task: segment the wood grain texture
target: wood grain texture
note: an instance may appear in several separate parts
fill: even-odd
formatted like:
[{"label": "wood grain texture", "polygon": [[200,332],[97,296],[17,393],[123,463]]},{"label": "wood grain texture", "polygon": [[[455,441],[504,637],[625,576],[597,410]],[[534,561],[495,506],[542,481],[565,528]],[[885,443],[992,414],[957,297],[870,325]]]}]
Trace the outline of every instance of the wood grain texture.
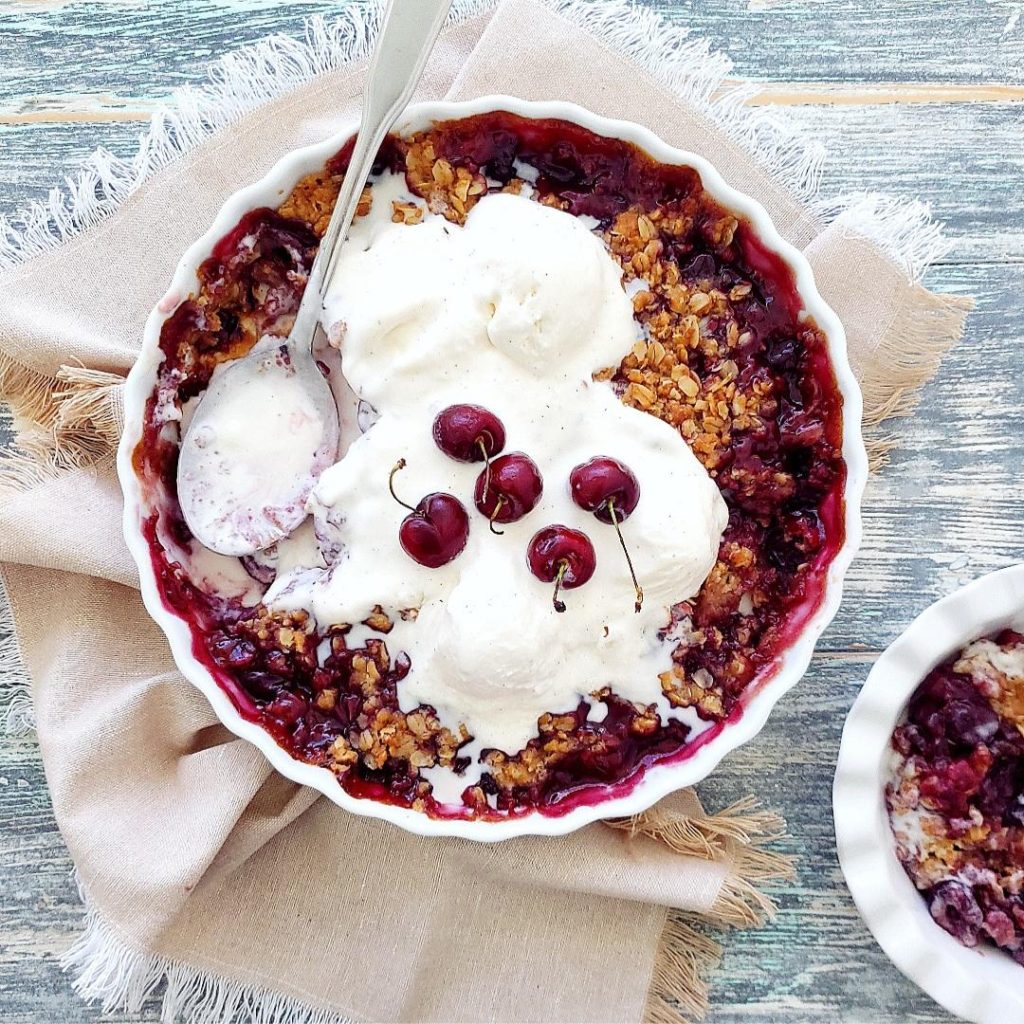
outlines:
[{"label": "wood grain texture", "polygon": [[[948,259],[982,262],[1024,259],[1024,235],[1018,226],[1024,221],[1024,103],[989,104],[878,105],[858,106],[808,105],[788,108],[785,115],[824,143],[831,155],[826,164],[824,182],[829,194],[881,189],[898,196],[922,198],[946,225],[956,246]],[[30,198],[44,199],[59,175],[70,171],[99,144],[126,158],[135,153],[141,123],[76,122],[0,125],[0,214],[13,215]]]},{"label": "wood grain texture", "polygon": [[[1024,86],[1000,84],[880,83],[870,85],[854,84],[837,85],[829,84],[780,82],[765,85],[757,95],[750,98],[747,105],[781,107],[815,105],[857,106],[899,104],[974,104],[1015,103],[1024,100]],[[0,125],[124,122],[146,123],[161,101],[119,97],[107,94],[63,95],[23,99],[16,109],[0,107]]]},{"label": "wood grain texture", "polygon": [[[761,736],[731,757],[701,789],[708,806],[718,807],[752,790],[786,815],[801,864],[797,884],[779,890],[780,914],[772,926],[728,936],[725,962],[713,977],[713,1024],[780,1022],[787,1024],[948,1024],[950,1018],[894,970],[861,924],[836,863],[830,805],[831,778],[845,713],[878,652],[927,604],[981,573],[1020,560],[1024,522],[1024,319],[1024,104],[1014,101],[1024,83],[1024,32],[1017,0],[827,0],[722,0],[647,0],[672,18],[715,40],[736,59],[738,73],[768,82],[768,98],[824,141],[833,155],[825,177],[829,191],[876,189],[927,199],[947,225],[956,247],[927,280],[936,290],[978,295],[964,341],[945,361],[915,417],[893,427],[900,443],[889,468],[868,486],[864,546],[849,575],[846,600],[801,685],[779,706]],[[273,0],[195,0],[89,3],[45,0],[0,4],[0,123],[0,181],[0,212],[11,213],[48,189],[97,145],[130,156],[145,114],[174,86],[197,80],[204,60],[275,30],[298,31],[306,14],[337,10],[337,0],[280,5]],[[47,1024],[54,1021],[156,1022],[157,1009],[106,1015],[77,1001],[56,961],[78,931],[82,916],[67,854],[52,818],[36,744],[28,738],[0,743],[0,1020],[14,1024]]]},{"label": "wood grain texture", "polygon": [[[870,4],[859,0],[792,0],[760,4],[755,0],[645,0],[673,22],[712,39],[736,60],[738,73],[767,81],[840,83],[881,81],[1024,84],[1024,30],[1010,23],[1021,4],[1015,0],[887,0]],[[299,32],[306,15],[337,12],[339,0],[306,0],[285,4],[270,0],[153,0],[149,3],[112,1],[45,5],[5,2],[0,9],[0,67],[9,71],[0,84],[0,108],[17,109],[88,93],[151,99],[194,79],[196,67],[220,53],[276,31]],[[73,80],[54,69],[74,67]]]}]

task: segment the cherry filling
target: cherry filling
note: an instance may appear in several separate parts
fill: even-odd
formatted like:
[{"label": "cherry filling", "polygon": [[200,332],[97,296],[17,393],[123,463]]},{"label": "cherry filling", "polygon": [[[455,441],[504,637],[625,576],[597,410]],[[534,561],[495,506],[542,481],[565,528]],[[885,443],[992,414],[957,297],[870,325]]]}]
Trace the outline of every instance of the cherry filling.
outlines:
[{"label": "cherry filling", "polygon": [[[645,278],[633,305],[649,339],[604,376],[623,400],[675,426],[719,486],[731,512],[717,562],[696,599],[676,605],[664,632],[674,663],[660,683],[672,705],[694,708],[710,726],[696,738],[681,722],[661,723],[654,708],[632,705],[604,689],[593,697],[607,709],[602,721],[588,719],[587,704],[542,716],[537,737],[522,752],[487,752],[485,775],[456,808],[436,803],[418,771],[437,764],[459,770],[468,735],[446,729],[429,706],[402,713],[396,695],[409,661],[385,642],[398,609],[376,610],[365,623],[378,638],[349,648],[347,626],[316,626],[305,615],[285,616],[207,592],[191,576],[177,548],[191,541],[173,493],[180,431],[167,412],[203,392],[217,363],[243,354],[263,333],[287,334],[352,147],[347,145],[325,168],[302,181],[277,209],[247,213],[198,269],[199,287],[165,322],[160,339],[163,359],[134,460],[150,510],[144,527],[163,599],[191,625],[196,656],[207,665],[244,716],[263,725],[293,757],[330,768],[350,794],[404,804],[438,816],[492,817],[539,810],[553,814],[630,791],[649,765],[687,757],[742,712],[743,702],[772,672],[779,654],[821,602],[828,565],[843,542],[842,405],[821,331],[804,317],[791,270],[741,221],[705,194],[696,170],[657,164],[635,146],[562,122],[497,113],[441,124],[411,139],[388,139],[378,156],[377,169],[404,171],[409,188],[454,223],[487,191],[527,188],[515,173],[521,163],[536,168],[535,198],[576,215],[596,217],[599,231],[628,280]],[[504,430],[487,412],[465,406],[434,429],[438,445],[454,458],[484,461],[474,501],[493,526],[529,513],[540,494],[540,472],[522,453],[503,454]],[[465,543],[458,509],[415,507],[415,547],[425,529],[441,558]],[[602,501],[595,479],[594,515],[617,528],[631,510],[622,479]]]}]

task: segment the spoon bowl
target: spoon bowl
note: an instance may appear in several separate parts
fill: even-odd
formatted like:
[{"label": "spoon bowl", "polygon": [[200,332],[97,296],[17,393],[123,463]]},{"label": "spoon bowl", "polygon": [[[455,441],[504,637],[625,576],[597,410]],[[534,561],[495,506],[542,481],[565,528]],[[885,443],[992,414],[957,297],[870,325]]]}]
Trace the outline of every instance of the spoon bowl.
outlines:
[{"label": "spoon bowl", "polygon": [[216,371],[204,399],[199,403],[181,445],[177,476],[179,502],[188,526],[207,548],[224,555],[241,556],[268,548],[293,532],[307,516],[305,503],[320,473],[334,462],[338,454],[340,435],[338,409],[331,388],[313,357],[295,359],[289,342],[267,335],[244,357]]}]

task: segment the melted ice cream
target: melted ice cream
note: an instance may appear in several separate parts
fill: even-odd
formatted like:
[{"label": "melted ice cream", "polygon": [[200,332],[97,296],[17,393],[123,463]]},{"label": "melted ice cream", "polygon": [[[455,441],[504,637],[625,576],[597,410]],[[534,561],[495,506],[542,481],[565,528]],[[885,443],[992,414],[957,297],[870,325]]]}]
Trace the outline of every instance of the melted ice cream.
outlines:
[{"label": "melted ice cream", "polygon": [[[329,289],[324,326],[340,349],[346,382],[380,416],[320,478],[308,503],[329,568],[320,569],[319,551],[290,557],[265,599],[273,608],[310,610],[320,625],[361,622],[380,603],[396,622],[386,641],[392,655],[407,651],[413,667],[398,689],[402,708],[431,703],[447,723],[466,722],[479,748],[520,749],[535,735],[540,714],[572,710],[585,696],[606,685],[628,700],[660,702],[659,672],[669,669],[671,644],[658,640],[673,604],[695,595],[714,563],[728,512],[719,491],[678,433],[661,420],[622,405],[608,384],[592,381],[594,372],[617,364],[638,338],[630,301],[622,287],[620,270],[597,237],[575,217],[515,195],[492,195],[480,200],[461,228],[429,214],[417,225],[391,223],[391,198],[409,201],[402,178],[388,175],[375,185],[372,213],[355,224]],[[483,465],[454,463],[436,447],[430,430],[436,414],[452,403],[481,404],[504,421],[507,452],[524,451],[539,465],[545,488],[536,509],[495,537],[473,505],[473,485]],[[425,569],[399,547],[398,530],[405,513],[388,492],[388,474],[401,457],[408,467],[396,477],[396,491],[412,505],[431,491],[449,491],[466,505],[472,527],[465,550],[442,569]],[[640,501],[622,528],[646,597],[637,615],[629,572],[614,530],[571,502],[567,481],[572,468],[598,454],[625,462],[640,481]],[[564,594],[567,611],[560,615],[552,608],[551,587],[532,576],[525,555],[533,533],[555,522],[584,531],[595,545],[597,568],[590,583]]]}]

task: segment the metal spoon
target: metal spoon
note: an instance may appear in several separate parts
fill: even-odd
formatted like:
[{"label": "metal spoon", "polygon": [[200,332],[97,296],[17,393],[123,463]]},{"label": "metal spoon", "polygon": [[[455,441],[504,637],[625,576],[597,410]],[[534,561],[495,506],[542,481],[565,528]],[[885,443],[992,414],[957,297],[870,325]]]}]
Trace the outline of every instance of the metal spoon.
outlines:
[{"label": "metal spoon", "polygon": [[[363,93],[361,124],[331,219],[320,244],[289,338],[265,337],[244,357],[218,371],[198,405],[182,442],[177,475],[178,497],[185,520],[195,537],[207,547],[225,555],[248,555],[278,542],[299,526],[306,516],[305,503],[319,474],[336,460],[339,444],[338,410],[330,386],[312,356],[312,346],[322,313],[325,292],[378,149],[414,91],[452,0],[390,0],[371,60]],[[258,450],[250,443],[255,436],[264,439]]]}]

